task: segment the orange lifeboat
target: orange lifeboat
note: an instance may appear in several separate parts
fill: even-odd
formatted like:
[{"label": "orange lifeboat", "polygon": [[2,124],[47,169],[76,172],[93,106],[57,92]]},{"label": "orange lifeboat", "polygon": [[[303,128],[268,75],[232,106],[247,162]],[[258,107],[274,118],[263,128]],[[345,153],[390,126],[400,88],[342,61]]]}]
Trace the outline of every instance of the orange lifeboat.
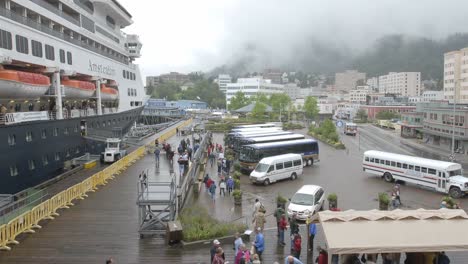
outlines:
[{"label": "orange lifeboat", "polygon": [[101,84],[101,100],[104,101],[113,101],[118,99],[118,94],[119,96],[118,90],[109,87],[104,84]]},{"label": "orange lifeboat", "polygon": [[96,89],[95,84],[91,82],[86,81],[74,80],[65,79],[61,81],[61,82],[64,87],[65,92],[65,96],[68,98],[88,98],[92,97]]},{"label": "orange lifeboat", "polygon": [[42,96],[46,93],[50,86],[50,80],[48,77],[41,74],[11,70],[0,69],[0,97],[3,98],[28,99],[32,99],[37,98]]}]

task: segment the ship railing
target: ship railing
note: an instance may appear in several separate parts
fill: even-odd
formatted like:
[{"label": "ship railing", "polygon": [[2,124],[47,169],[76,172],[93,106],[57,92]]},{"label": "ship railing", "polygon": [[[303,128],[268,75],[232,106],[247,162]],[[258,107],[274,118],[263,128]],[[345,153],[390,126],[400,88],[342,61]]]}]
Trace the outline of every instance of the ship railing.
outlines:
[{"label": "ship railing", "polygon": [[31,1],[48,10],[51,12],[55,13],[56,15],[60,16],[70,22],[78,26],[80,26],[80,21],[77,19],[59,9],[58,7],[51,4],[43,0],[31,0]]}]

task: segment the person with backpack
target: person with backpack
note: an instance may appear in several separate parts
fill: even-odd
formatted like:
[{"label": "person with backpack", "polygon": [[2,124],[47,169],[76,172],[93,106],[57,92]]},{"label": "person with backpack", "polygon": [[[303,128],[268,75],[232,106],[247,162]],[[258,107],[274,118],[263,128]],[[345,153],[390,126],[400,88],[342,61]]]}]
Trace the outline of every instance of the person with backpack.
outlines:
[{"label": "person with backpack", "polygon": [[266,223],[266,219],[265,215],[264,210],[259,209],[255,215],[254,218],[252,222],[254,225],[255,229],[259,229],[262,231],[263,231],[265,223]]},{"label": "person with backpack", "polygon": [[236,255],[235,262],[235,264],[245,264],[250,263],[250,252],[247,248],[245,244],[241,244],[239,247],[239,249]]},{"label": "person with backpack", "polygon": [[298,259],[300,259],[301,249],[302,244],[302,240],[301,235],[297,233],[294,237],[293,242],[293,255]]}]

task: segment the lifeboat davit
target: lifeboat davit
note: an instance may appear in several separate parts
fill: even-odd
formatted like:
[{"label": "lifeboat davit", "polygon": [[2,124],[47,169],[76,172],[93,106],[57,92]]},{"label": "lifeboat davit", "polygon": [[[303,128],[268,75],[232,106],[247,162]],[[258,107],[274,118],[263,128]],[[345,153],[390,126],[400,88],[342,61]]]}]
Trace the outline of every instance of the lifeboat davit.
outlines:
[{"label": "lifeboat davit", "polygon": [[109,87],[104,84],[101,84],[101,100],[104,101],[114,101],[118,99],[118,90]]},{"label": "lifeboat davit", "polygon": [[95,84],[91,82],[76,80],[67,80],[65,79],[61,81],[61,83],[64,87],[65,92],[65,96],[68,98],[88,98],[92,97],[96,89]]},{"label": "lifeboat davit", "polygon": [[41,74],[11,70],[0,69],[0,98],[30,99],[37,98],[42,96],[46,93],[50,86],[50,81],[49,77]]}]

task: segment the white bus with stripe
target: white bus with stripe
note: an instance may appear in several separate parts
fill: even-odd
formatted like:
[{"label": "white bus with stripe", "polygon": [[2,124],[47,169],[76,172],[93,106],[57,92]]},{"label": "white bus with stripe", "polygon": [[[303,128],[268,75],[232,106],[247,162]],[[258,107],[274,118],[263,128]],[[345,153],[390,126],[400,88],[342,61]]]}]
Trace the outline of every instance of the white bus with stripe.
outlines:
[{"label": "white bus with stripe", "polygon": [[397,180],[424,186],[431,188],[439,192],[447,193],[451,196],[455,198],[461,197],[468,192],[468,178],[462,176],[462,168],[461,164],[417,157],[371,150],[364,153],[363,162],[363,171],[378,175],[384,178],[387,182],[391,182]]}]

